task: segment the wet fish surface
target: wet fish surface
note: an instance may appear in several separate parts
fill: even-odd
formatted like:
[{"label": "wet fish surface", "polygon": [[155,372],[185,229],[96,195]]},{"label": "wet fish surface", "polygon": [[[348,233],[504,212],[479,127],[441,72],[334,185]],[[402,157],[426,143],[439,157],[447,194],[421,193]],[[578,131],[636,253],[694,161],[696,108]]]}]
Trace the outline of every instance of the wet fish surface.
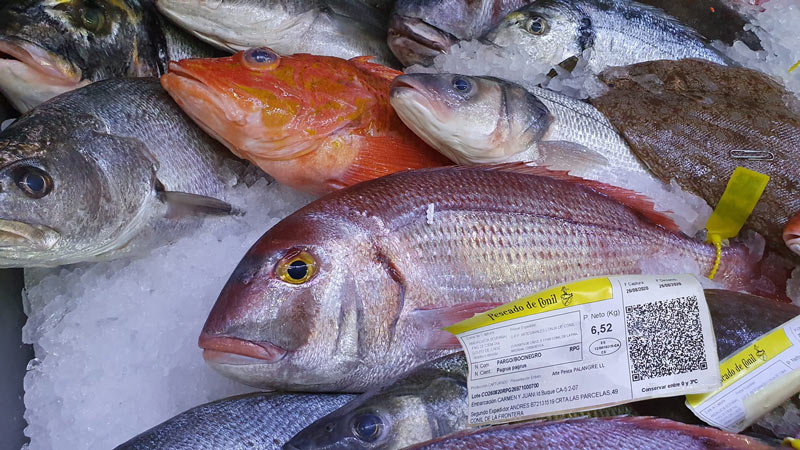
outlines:
[{"label": "wet fish surface", "polygon": [[790,255],[786,247],[800,254],[800,154],[800,115],[797,108],[792,106],[797,100],[779,84],[762,73],[742,68],[725,67],[697,60],[687,60],[676,62],[664,61],[644,63],[622,68],[613,68],[600,75],[602,79],[611,89],[591,101],[621,133],[637,156],[662,180],[674,179],[681,187],[703,198],[711,205],[717,205],[734,170],[740,166],[769,175],[770,180],[762,197],[745,225],[763,235],[771,247]]},{"label": "wet fish surface", "polygon": [[640,62],[666,59],[675,60],[690,58],[699,58],[726,65],[730,60],[711,46],[709,42],[695,31],[660,10],[630,0],[537,0],[510,13],[495,27],[482,38],[502,49],[501,54],[511,57],[524,57],[537,62],[554,66],[566,60],[583,55],[588,61],[588,66],[591,70],[598,71],[606,67],[632,64]]},{"label": "wet fish surface", "polygon": [[354,396],[345,394],[304,394],[256,393],[222,399],[192,408],[140,434],[115,448],[115,450],[218,450],[223,449],[278,450],[298,430],[315,419],[343,405]]},{"label": "wet fish surface", "polygon": [[[698,276],[711,270],[716,255],[713,246],[676,233],[670,220],[652,211],[652,205],[626,191],[543,169],[521,165],[497,170],[481,168],[444,168],[398,173],[336,192],[316,201],[278,223],[249,250],[225,286],[209,316],[200,339],[206,361],[223,374],[250,385],[275,389],[362,392],[422,363],[452,352],[460,346],[453,336],[439,328],[557,283],[595,275],[642,273],[644,264],[662,274],[688,270],[686,264],[696,265]],[[742,245],[725,247],[716,280],[733,289],[748,289],[755,272],[753,257]]]},{"label": "wet fish surface", "polygon": [[207,57],[219,55],[218,51],[194,39],[165,20],[157,12],[153,2],[146,0],[73,0],[53,2],[42,0],[9,0],[0,10],[0,93],[6,96],[14,107],[24,112],[52,97],[95,81],[113,78],[158,76],[165,72],[169,60],[190,57]]},{"label": "wet fish surface", "polygon": [[53,266],[78,262],[108,259],[144,251],[176,238],[204,214],[230,214],[232,207],[218,198],[224,186],[235,178],[232,169],[226,167],[227,152],[186,117],[162,89],[156,79],[141,78],[102,81],[60,96],[25,114],[0,134],[0,267]]},{"label": "wet fish surface", "polygon": [[157,0],[158,8],[164,15],[202,40],[222,49],[235,52],[255,47],[269,47],[281,55],[301,53],[349,58],[364,56],[374,56],[376,62],[389,65],[398,65],[386,43],[386,13],[356,0],[216,0],[212,1],[194,0]]},{"label": "wet fish surface", "polygon": [[436,449],[543,449],[572,447],[580,448],[590,441],[593,449],[647,449],[656,447],[666,449],[702,449],[715,448],[738,449],[766,449],[773,448],[753,438],[706,427],[695,426],[652,417],[616,417],[606,418],[570,419],[556,422],[531,422],[482,428],[461,432],[409,447],[409,450]]},{"label": "wet fish surface", "polygon": [[[449,51],[450,47],[459,41],[477,39],[489,31],[511,12],[532,2],[525,0],[484,0],[477,2],[458,0],[398,0],[390,20],[389,35],[389,46],[401,62],[407,66],[414,64],[430,65],[435,56]],[[738,38],[755,50],[760,49],[760,40],[751,30],[744,31],[747,19],[725,2],[718,0],[644,0],[639,3],[662,9],[709,40],[719,40],[730,45]]]},{"label": "wet fish surface", "polygon": [[237,155],[253,162],[279,182],[307,192],[324,193],[401,170],[449,165],[450,161],[425,143],[403,124],[389,103],[389,88],[392,80],[402,73],[362,58],[346,59],[304,54],[281,56],[269,48],[256,48],[226,58],[187,60],[171,63],[170,72],[160,79],[163,86],[184,110],[204,129]]},{"label": "wet fish surface", "polygon": [[[397,449],[462,430],[467,428],[467,360],[461,352],[428,363],[378,389],[371,390],[309,425],[287,442],[286,449]],[[704,290],[712,319],[720,360],[743,346],[800,314],[800,307],[744,293],[720,290]],[[659,416],[690,423],[699,423],[698,419],[687,409],[682,396],[678,397],[642,401],[607,409],[575,413],[574,416],[590,416],[594,417],[626,414]]]},{"label": "wet fish surface", "polygon": [[429,144],[458,164],[486,164],[519,161],[529,162],[557,169],[569,170],[575,175],[608,182],[617,173],[636,173],[649,176],[649,170],[636,157],[608,120],[590,104],[549,90],[536,87],[527,89],[517,84],[492,77],[480,77],[455,74],[418,74],[401,75],[392,84],[391,99],[392,105],[404,123]]}]

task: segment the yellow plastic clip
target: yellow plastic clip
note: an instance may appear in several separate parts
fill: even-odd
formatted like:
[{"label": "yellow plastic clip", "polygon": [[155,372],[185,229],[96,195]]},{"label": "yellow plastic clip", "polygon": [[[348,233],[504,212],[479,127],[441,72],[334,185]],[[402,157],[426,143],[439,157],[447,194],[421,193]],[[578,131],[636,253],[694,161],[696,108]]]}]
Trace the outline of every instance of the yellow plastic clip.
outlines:
[{"label": "yellow plastic clip", "polygon": [[788,71],[788,73],[790,73],[792,72],[799,67],[800,67],[800,60],[798,60]]},{"label": "yellow plastic clip", "polygon": [[708,278],[713,279],[719,267],[721,259],[721,244],[723,239],[733,238],[737,235],[757,204],[769,181],[769,176],[738,166],[734,171],[720,200],[706,224],[707,234],[707,241],[714,244],[716,249],[716,260]]},{"label": "yellow plastic clip", "polygon": [[790,447],[794,449],[800,450],[800,439],[798,439],[790,437],[786,437],[783,441],[783,445]]}]

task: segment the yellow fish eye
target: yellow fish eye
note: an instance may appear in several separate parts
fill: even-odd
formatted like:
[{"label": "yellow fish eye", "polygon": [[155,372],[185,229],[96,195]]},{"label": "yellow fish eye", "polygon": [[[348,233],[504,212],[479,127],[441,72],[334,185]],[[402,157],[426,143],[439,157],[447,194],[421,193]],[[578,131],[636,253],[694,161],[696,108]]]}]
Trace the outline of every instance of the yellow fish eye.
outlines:
[{"label": "yellow fish eye", "polygon": [[291,284],[302,284],[312,278],[316,271],[316,262],[312,255],[304,251],[296,251],[288,254],[277,263],[275,272],[279,279]]}]

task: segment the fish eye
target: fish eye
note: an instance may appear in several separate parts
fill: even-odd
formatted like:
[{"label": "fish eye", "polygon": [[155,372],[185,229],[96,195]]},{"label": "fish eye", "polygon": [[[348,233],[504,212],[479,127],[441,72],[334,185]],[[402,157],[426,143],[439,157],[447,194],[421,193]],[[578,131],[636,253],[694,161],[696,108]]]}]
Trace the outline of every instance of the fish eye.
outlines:
[{"label": "fish eye", "polygon": [[53,186],[53,180],[46,172],[38,168],[30,166],[26,166],[20,168],[15,171],[14,178],[17,185],[27,196],[36,199],[41,198],[49,194]]},{"label": "fish eye", "polygon": [[315,274],[316,264],[312,255],[304,251],[296,251],[287,255],[279,261],[276,267],[276,273],[279,279],[291,284],[301,284],[306,282]]},{"label": "fish eye", "polygon": [[356,436],[363,441],[372,442],[378,439],[383,429],[383,422],[381,418],[375,414],[371,413],[366,413],[356,416],[353,422],[353,431]]},{"label": "fish eye", "polygon": [[92,32],[97,32],[103,27],[105,20],[103,11],[99,8],[90,6],[85,6],[81,12],[81,23],[84,28]]},{"label": "fish eye", "polygon": [[453,80],[453,88],[457,91],[462,93],[466,93],[471,89],[472,85],[469,80],[459,77],[458,77]]},{"label": "fish eye", "polygon": [[280,56],[272,50],[265,47],[255,48],[245,51],[243,58],[245,65],[250,69],[260,71],[271,70],[277,67],[280,62]]},{"label": "fish eye", "polygon": [[543,18],[538,16],[534,16],[525,22],[525,30],[532,34],[537,35],[542,35],[546,33],[547,29],[547,21]]}]

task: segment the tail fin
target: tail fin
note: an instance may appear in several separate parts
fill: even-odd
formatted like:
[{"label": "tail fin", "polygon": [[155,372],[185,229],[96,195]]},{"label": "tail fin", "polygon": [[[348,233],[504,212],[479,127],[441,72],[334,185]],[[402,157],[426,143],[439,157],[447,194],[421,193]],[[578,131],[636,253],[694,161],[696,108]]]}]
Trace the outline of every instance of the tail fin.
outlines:
[{"label": "tail fin", "polygon": [[720,282],[729,289],[746,292],[786,302],[791,302],[786,292],[786,285],[794,266],[791,262],[776,253],[769,251],[763,252],[763,246],[747,246],[740,243],[734,243],[733,245],[723,248],[719,270],[714,280]]}]

